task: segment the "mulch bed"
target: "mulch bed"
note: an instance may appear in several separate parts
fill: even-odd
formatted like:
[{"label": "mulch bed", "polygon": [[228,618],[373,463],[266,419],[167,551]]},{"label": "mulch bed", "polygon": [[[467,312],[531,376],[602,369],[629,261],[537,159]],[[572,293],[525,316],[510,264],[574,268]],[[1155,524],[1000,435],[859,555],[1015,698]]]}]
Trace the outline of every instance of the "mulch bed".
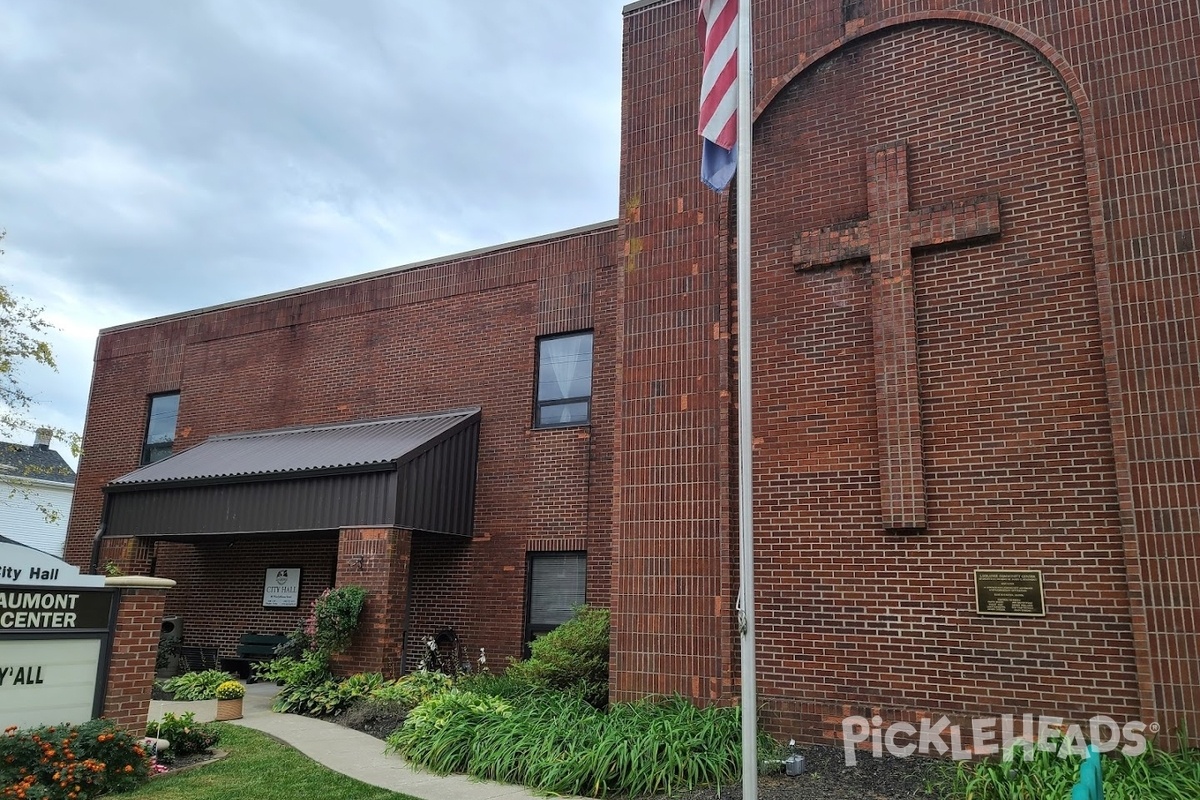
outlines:
[{"label": "mulch bed", "polygon": [[383,741],[402,725],[407,714],[396,706],[378,703],[356,703],[350,708],[325,718],[329,721],[370,735]]},{"label": "mulch bed", "polygon": [[[762,800],[935,800],[937,795],[925,793],[924,786],[940,763],[921,758],[897,759],[893,758],[875,759],[860,753],[856,767],[845,767],[843,750],[839,747],[807,746],[800,750],[806,761],[804,773],[796,778],[780,774],[759,775],[758,797]],[[715,786],[675,795],[683,800],[742,800],[742,789],[740,782],[721,787],[719,794]]]}]

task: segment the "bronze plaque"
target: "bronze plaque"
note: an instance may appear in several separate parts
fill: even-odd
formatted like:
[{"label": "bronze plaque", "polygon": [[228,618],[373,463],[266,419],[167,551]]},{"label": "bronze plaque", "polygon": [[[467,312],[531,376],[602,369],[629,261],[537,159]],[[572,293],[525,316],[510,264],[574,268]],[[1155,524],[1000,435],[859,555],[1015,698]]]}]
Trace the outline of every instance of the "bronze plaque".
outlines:
[{"label": "bronze plaque", "polygon": [[989,615],[1045,616],[1044,598],[1041,571],[995,570],[975,570],[975,579],[977,614]]}]

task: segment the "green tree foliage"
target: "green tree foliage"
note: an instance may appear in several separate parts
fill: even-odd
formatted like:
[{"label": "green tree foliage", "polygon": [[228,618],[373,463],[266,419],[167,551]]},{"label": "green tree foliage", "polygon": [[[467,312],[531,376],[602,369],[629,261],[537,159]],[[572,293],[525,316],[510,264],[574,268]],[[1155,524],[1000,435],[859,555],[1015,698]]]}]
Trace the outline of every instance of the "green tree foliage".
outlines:
[{"label": "green tree foliage", "polygon": [[[30,420],[30,413],[36,402],[23,383],[21,367],[31,364],[57,371],[57,365],[51,345],[46,337],[55,327],[44,318],[44,309],[13,293],[8,287],[0,285],[0,435],[11,440],[20,433],[23,440],[40,426]],[[27,468],[23,474],[4,475],[9,499],[18,497],[31,498],[31,480],[50,477],[33,468]],[[80,455],[80,437],[74,432],[51,428],[54,437],[68,445],[73,455]],[[59,514],[55,509],[39,503],[38,508],[49,522],[57,521]],[[7,233],[0,229],[0,241]],[[0,453],[0,462],[5,454]]]},{"label": "green tree foliage", "polygon": [[[8,409],[0,419],[0,424],[13,429],[30,429],[28,420],[24,415],[35,402],[20,381],[19,367],[29,361],[57,371],[57,365],[50,344],[44,337],[54,328],[43,316],[43,309],[32,305],[24,298],[15,295],[6,287],[0,285],[0,403]],[[6,233],[0,230],[0,241]]]}]

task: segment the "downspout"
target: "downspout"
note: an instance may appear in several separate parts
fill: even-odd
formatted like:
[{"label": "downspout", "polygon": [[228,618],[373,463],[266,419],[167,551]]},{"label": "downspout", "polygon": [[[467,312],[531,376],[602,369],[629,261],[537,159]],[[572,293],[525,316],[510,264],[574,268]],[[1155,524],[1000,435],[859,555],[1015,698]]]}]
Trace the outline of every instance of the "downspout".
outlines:
[{"label": "downspout", "polygon": [[98,574],[97,571],[102,539],[106,535],[110,508],[108,491],[104,490],[103,498],[101,521],[97,531],[94,536],[92,546],[90,563],[88,573],[93,575]]}]

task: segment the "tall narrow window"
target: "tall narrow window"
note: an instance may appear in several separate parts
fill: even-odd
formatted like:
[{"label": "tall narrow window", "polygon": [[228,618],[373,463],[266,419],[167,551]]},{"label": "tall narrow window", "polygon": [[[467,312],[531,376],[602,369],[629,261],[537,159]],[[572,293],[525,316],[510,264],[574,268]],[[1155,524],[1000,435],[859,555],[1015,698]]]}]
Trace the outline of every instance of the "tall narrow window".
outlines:
[{"label": "tall narrow window", "polygon": [[528,576],[526,643],[551,630],[571,618],[574,608],[585,603],[586,554],[581,552],[530,553]]},{"label": "tall narrow window", "polygon": [[535,427],[550,427],[588,424],[590,417],[593,335],[590,331],[540,338],[537,343],[538,363]]},{"label": "tall narrow window", "polygon": [[149,464],[170,456],[174,440],[179,407],[179,392],[151,395],[141,464]]}]

